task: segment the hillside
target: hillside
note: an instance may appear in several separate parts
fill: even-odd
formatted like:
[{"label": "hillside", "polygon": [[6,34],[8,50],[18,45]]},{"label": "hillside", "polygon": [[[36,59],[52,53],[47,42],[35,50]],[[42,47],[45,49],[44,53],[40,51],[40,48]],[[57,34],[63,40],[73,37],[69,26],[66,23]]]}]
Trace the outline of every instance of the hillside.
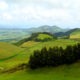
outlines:
[{"label": "hillside", "polygon": [[[3,56],[1,57],[0,58],[0,67],[3,66],[3,68],[7,68],[14,67],[16,65],[23,63],[28,62],[29,58],[30,55],[33,54],[33,51],[38,49],[39,50],[43,48],[44,47],[48,47],[46,48],[58,46],[60,47],[61,45],[64,49],[67,45],[73,45],[78,43],[78,41],[65,39],[61,39],[57,40],[53,40],[45,42],[41,42],[29,41],[24,43],[18,47],[15,46],[7,43],[1,43],[1,49],[4,51],[3,55],[1,51],[0,54],[1,55]],[[3,44],[5,46],[2,47]]]},{"label": "hillside", "polygon": [[70,33],[70,39],[80,39],[80,29],[75,29],[74,31]]},{"label": "hillside", "polygon": [[[46,48],[52,47],[59,46],[57,47],[63,46],[61,47],[66,48],[67,45],[73,45],[78,43],[79,41],[74,40],[70,39],[58,39],[53,35],[52,34],[43,32],[44,33],[40,32],[38,33],[33,33],[32,36],[31,36],[28,38],[22,39],[18,44],[17,42],[18,46],[18,47],[9,43],[1,42],[0,43],[0,72],[4,70],[11,69],[18,65],[22,64],[23,63],[27,63],[29,60],[30,55],[34,53],[32,52],[35,50],[40,50],[44,47],[48,47]],[[64,76],[67,75],[66,77],[69,80],[70,78],[72,79],[72,77],[69,76],[74,76],[74,79],[73,80],[75,80],[77,76],[80,77],[78,76],[80,75],[76,75],[79,69],[79,65],[80,65],[79,63],[75,63],[75,64],[68,66],[65,65],[53,68],[45,68],[34,70],[35,71],[29,70],[27,67],[27,70],[20,71],[10,74],[11,75],[5,74],[1,74],[0,79],[3,80],[15,80],[13,79],[18,80],[18,79],[22,80],[24,77],[24,80],[28,79],[30,80],[34,79],[32,80],[37,80],[39,78],[41,80],[45,80],[43,79],[49,80],[49,79],[53,80],[54,77],[54,80],[59,79],[65,79],[65,77]]]},{"label": "hillside", "polygon": [[61,32],[53,34],[58,37],[65,38],[76,39],[80,39],[80,28],[74,28],[76,29],[72,29],[66,32]]},{"label": "hillside", "polygon": [[78,41],[65,39],[60,39],[58,40],[53,40],[45,42],[40,42],[30,41],[26,42],[21,45],[19,45],[23,48],[25,48],[31,50],[31,53],[33,50],[40,49],[43,47],[47,47],[47,48],[56,46],[60,47],[61,45],[64,49],[67,45],[73,45],[78,43]]},{"label": "hillside", "polygon": [[11,44],[3,42],[0,42],[0,61],[3,60],[7,59],[11,57],[13,57],[17,55],[18,55],[18,54],[21,50],[22,49]]},{"label": "hillside", "polygon": [[55,39],[57,38],[53,35],[49,33],[45,32],[37,32],[39,33],[34,33],[28,38],[23,39],[16,43],[16,45],[20,45],[28,41],[33,41],[40,42],[44,42],[54,39]]},{"label": "hillside", "polygon": [[[79,80],[80,78],[79,73],[80,75],[80,66],[79,68],[80,64],[80,60],[79,62],[69,65],[62,65],[57,67],[51,68],[53,67],[47,67],[39,69],[33,70],[29,70],[28,68],[25,70],[21,70],[13,73],[7,74],[1,74],[0,79],[3,80],[19,80],[17,79],[22,80],[22,79],[26,80],[28,79],[31,80],[44,80],[44,79],[48,80],[52,79],[51,80],[55,79],[54,80],[58,79],[59,80],[63,80],[61,79],[66,80],[64,79],[69,80]],[[26,48],[29,46],[27,45],[26,44],[27,47],[24,49],[28,51],[24,54],[22,54],[20,53],[19,55],[12,58],[7,61],[7,64],[6,61],[4,61],[0,62],[0,67],[3,67],[5,70],[8,66],[9,69],[11,65],[13,68],[14,66],[19,64],[22,63],[27,62],[29,58],[29,57],[32,53],[34,50],[39,49],[40,49],[45,46],[47,47],[51,46],[51,47],[59,45],[58,46],[66,47],[68,45],[73,45],[77,43],[77,41],[71,40],[67,40],[61,39],[63,40],[58,40],[46,42],[41,42],[36,44],[32,44],[33,46],[28,47],[30,48]]]}]

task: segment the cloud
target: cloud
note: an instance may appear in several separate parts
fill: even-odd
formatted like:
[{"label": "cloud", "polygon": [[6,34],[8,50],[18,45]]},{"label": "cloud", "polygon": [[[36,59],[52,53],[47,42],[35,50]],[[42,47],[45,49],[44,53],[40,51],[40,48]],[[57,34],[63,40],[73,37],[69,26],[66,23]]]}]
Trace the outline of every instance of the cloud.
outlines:
[{"label": "cloud", "polygon": [[13,16],[8,13],[3,13],[2,16],[4,20],[12,20],[13,17],[11,17]]},{"label": "cloud", "polygon": [[70,27],[75,27],[76,24],[78,28],[80,25],[79,26],[80,18],[80,0],[3,0],[1,1],[0,2],[0,21],[5,24],[7,25],[7,21],[8,23],[8,24],[25,25],[23,24],[31,26],[37,26],[45,24],[51,25],[55,25],[55,24],[60,26],[62,27],[66,26],[64,27],[72,26]]},{"label": "cloud", "polygon": [[0,1],[0,10],[4,10],[8,8],[8,4],[6,2],[2,1]]}]

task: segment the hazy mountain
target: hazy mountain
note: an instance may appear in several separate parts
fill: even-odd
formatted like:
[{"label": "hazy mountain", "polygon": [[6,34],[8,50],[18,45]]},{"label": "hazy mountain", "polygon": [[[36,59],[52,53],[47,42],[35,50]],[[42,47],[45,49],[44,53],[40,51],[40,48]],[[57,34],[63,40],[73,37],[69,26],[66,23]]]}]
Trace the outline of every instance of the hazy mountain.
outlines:
[{"label": "hazy mountain", "polygon": [[12,41],[13,42],[21,40],[21,39],[29,37],[32,33],[41,32],[48,32],[54,34],[54,33],[63,32],[67,31],[69,29],[63,29],[59,27],[55,26],[52,26],[45,25],[35,28],[22,29],[14,28],[15,29],[7,28],[1,28],[0,31],[0,41],[5,41],[3,42],[8,41],[6,42]]},{"label": "hazy mountain", "polygon": [[56,33],[61,32],[65,32],[69,29],[63,29],[59,27],[55,26],[52,26],[45,25],[35,28],[31,28],[27,30],[32,33],[37,32],[43,32]]}]

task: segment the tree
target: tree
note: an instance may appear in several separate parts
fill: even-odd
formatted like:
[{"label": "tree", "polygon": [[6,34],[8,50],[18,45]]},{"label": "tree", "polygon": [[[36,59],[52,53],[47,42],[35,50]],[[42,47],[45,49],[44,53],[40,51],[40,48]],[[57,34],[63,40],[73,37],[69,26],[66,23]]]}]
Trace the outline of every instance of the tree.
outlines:
[{"label": "tree", "polygon": [[29,63],[28,63],[31,69],[34,69],[47,66],[54,66],[52,67],[57,66],[64,64],[71,64],[80,59],[80,51],[79,53],[80,49],[80,44],[78,44],[73,46],[68,46],[64,49],[61,47],[53,47],[52,49],[50,46],[48,50],[46,47],[45,47],[40,50],[35,50],[33,54],[33,55],[30,56],[30,58]]}]

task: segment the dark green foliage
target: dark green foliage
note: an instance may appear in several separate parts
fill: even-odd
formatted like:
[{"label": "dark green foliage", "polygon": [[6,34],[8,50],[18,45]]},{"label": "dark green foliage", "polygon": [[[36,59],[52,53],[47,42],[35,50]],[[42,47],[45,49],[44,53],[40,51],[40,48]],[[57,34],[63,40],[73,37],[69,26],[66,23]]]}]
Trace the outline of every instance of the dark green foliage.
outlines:
[{"label": "dark green foliage", "polygon": [[67,48],[66,48],[64,53],[65,53],[64,57],[65,55],[65,62],[66,64],[70,64],[74,62],[75,62],[75,54],[72,46],[67,46]]},{"label": "dark green foliage", "polygon": [[71,46],[67,46],[66,49],[64,49],[61,47],[55,47],[51,48],[51,47],[48,49],[45,47],[40,50],[38,50],[34,51],[34,54],[30,56],[30,58],[29,63],[28,63],[31,69],[34,69],[47,66],[54,66],[52,67],[58,66],[64,64],[71,64],[80,59],[80,51],[79,53],[80,49],[80,44],[78,43],[77,45]]}]

